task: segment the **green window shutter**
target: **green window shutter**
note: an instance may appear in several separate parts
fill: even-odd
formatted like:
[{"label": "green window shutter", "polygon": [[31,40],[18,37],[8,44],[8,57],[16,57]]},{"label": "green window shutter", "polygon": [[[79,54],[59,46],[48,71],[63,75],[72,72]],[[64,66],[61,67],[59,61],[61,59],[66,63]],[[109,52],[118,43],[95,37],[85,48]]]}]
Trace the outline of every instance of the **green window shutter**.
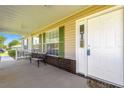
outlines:
[{"label": "green window shutter", "polygon": [[31,41],[32,48],[33,50],[33,36],[32,38],[32,43]]},{"label": "green window shutter", "polygon": [[64,26],[60,27],[59,28],[59,57],[64,57]]},{"label": "green window shutter", "polygon": [[46,44],[45,46],[46,40],[46,33],[43,33],[43,52],[46,52]]},{"label": "green window shutter", "polygon": [[40,34],[39,37],[39,41],[40,45],[39,46],[42,51],[42,34]]},{"label": "green window shutter", "polygon": [[23,50],[25,46],[24,45],[24,38],[22,42],[23,46]]},{"label": "green window shutter", "polygon": [[46,33],[43,33],[43,43],[47,42],[46,41]]},{"label": "green window shutter", "polygon": [[29,42],[27,38],[27,45],[26,49],[28,49],[28,42]]},{"label": "green window shutter", "polygon": [[40,34],[39,37],[39,43],[42,44],[42,34]]}]

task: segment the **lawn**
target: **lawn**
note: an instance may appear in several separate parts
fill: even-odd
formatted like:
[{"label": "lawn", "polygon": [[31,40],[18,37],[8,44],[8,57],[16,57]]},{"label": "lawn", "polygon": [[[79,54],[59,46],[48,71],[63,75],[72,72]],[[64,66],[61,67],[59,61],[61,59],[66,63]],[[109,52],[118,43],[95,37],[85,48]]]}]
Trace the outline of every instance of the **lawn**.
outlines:
[{"label": "lawn", "polygon": [[8,56],[8,52],[7,51],[3,53],[0,53],[0,56]]}]

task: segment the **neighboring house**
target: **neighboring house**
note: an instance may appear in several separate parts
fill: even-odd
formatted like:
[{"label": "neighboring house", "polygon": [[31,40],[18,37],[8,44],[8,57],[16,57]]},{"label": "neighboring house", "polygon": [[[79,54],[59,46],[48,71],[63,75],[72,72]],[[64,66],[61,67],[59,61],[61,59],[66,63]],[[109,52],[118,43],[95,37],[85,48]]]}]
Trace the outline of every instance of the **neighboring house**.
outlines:
[{"label": "neighboring house", "polygon": [[18,50],[22,49],[22,45],[17,45],[10,47],[14,50]]},{"label": "neighboring house", "polygon": [[[35,31],[30,35],[25,37],[23,45],[25,50],[26,49],[33,49],[38,48],[42,50],[42,52],[48,52],[49,54],[48,59],[48,63],[67,70],[73,73],[81,74],[95,79],[119,86],[124,86],[124,74],[123,47],[123,29],[124,23],[123,25],[124,19],[123,21],[124,15],[124,8],[121,6],[91,6],[68,17],[64,18],[61,20],[44,27],[37,31]],[[58,63],[58,57],[64,58],[63,59],[63,63],[62,65],[59,61]]]}]

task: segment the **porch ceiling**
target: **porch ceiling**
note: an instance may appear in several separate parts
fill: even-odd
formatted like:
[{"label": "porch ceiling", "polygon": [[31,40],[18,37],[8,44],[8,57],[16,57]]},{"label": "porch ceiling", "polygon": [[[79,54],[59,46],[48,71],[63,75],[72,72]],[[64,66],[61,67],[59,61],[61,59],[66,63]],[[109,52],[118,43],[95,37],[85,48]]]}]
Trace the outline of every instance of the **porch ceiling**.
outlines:
[{"label": "porch ceiling", "polygon": [[78,6],[80,5],[67,6],[63,5],[65,6],[60,6],[50,5],[52,6],[44,5],[38,5],[40,6],[33,5],[31,6],[27,5],[29,6],[19,5],[10,5],[2,6],[1,4],[0,9],[0,32],[6,32],[19,34],[24,35],[26,35],[33,31],[37,28],[39,27],[43,27],[53,22],[55,22],[62,18],[63,18],[72,14],[81,9],[87,7],[83,5]]}]

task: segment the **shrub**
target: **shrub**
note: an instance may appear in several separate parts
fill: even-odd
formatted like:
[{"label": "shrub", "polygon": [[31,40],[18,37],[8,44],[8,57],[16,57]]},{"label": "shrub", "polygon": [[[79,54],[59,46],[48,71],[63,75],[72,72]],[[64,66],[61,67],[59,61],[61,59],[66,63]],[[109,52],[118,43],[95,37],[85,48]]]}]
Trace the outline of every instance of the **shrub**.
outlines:
[{"label": "shrub", "polygon": [[8,52],[9,56],[14,58],[15,59],[16,54],[16,50],[9,50]]}]

